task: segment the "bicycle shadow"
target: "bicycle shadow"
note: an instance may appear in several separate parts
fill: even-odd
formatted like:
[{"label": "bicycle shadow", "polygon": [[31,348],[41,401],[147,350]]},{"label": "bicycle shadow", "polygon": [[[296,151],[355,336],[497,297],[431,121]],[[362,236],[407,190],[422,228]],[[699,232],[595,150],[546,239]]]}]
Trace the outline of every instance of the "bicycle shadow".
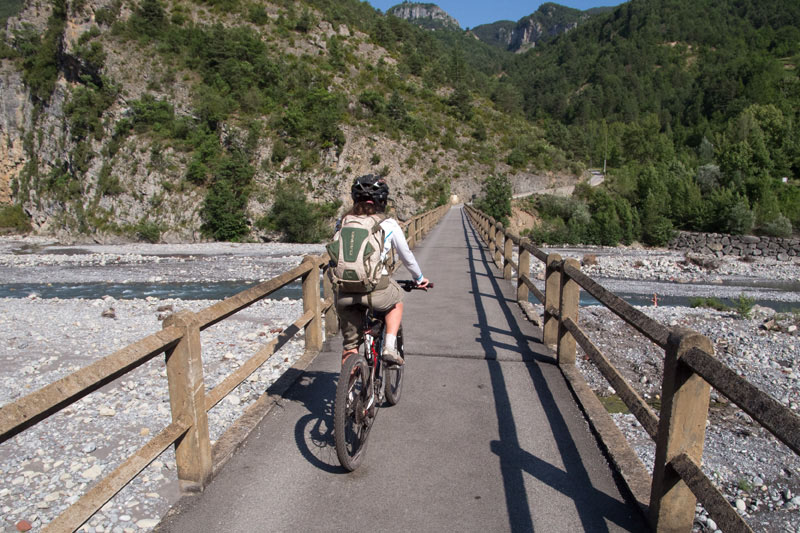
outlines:
[{"label": "bicycle shadow", "polygon": [[306,371],[302,377],[284,394],[284,399],[300,403],[308,410],[307,414],[298,419],[294,428],[294,436],[297,447],[301,454],[310,464],[328,473],[348,473],[339,463],[336,453],[333,431],[333,407],[339,373],[324,371]]}]

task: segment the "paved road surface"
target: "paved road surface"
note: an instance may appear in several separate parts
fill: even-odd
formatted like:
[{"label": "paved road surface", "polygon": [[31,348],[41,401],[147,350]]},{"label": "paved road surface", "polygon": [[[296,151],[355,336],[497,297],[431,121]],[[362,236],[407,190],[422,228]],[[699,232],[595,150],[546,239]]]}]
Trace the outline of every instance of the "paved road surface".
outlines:
[{"label": "paved road surface", "polygon": [[407,371],[402,399],[397,406],[381,409],[372,430],[366,456],[359,471],[347,473],[338,465],[332,437],[332,400],[338,375],[341,338],[332,339],[278,406],[274,407],[203,494],[184,498],[159,528],[160,532],[251,531],[645,531],[643,517],[620,489],[548,351],[540,342],[540,331],[524,319],[513,300],[514,290],[492,266],[460,208],[454,208],[414,251],[425,273],[437,286],[431,293],[415,292],[406,296]]}]

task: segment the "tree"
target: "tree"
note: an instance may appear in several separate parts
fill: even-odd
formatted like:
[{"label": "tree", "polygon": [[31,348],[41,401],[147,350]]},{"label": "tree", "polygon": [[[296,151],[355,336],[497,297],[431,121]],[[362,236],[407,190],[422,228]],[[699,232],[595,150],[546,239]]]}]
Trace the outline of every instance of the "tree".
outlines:
[{"label": "tree", "polygon": [[489,176],[483,184],[483,195],[476,204],[477,208],[489,216],[501,222],[504,226],[508,225],[511,212],[511,206],[512,190],[510,182],[506,176]]},{"label": "tree", "polygon": [[301,184],[295,180],[289,179],[279,183],[276,188],[274,202],[270,212],[263,218],[256,223],[258,228],[283,232],[286,242],[309,243],[319,242],[331,237],[331,221],[341,204],[337,202],[317,204],[308,201],[304,190]]}]

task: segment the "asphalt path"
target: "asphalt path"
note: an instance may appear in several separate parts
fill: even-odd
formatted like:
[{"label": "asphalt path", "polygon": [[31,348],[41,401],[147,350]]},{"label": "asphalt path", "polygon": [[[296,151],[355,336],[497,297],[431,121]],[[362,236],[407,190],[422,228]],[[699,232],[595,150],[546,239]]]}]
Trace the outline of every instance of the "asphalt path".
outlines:
[{"label": "asphalt path", "polygon": [[576,404],[548,349],[541,344],[541,332],[524,318],[514,299],[515,290],[492,264],[461,209],[456,207],[414,251],[425,275],[436,284],[431,292],[414,291],[405,297],[406,373],[401,403],[381,409],[372,430],[361,468],[350,474],[339,466],[333,442],[332,425],[333,401],[340,363],[341,338],[330,339],[322,352],[265,418],[202,494],[183,498],[156,531],[195,533],[209,531],[596,531],[646,531],[643,517],[621,487]]}]

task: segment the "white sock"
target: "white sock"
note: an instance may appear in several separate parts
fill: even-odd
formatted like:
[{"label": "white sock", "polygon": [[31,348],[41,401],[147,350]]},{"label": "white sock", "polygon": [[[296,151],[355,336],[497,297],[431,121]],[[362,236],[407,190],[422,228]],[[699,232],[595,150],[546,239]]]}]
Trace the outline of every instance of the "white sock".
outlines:
[{"label": "white sock", "polygon": [[396,339],[397,339],[396,335],[388,334],[388,332],[385,336],[385,347],[390,348],[388,349],[396,350]]}]

